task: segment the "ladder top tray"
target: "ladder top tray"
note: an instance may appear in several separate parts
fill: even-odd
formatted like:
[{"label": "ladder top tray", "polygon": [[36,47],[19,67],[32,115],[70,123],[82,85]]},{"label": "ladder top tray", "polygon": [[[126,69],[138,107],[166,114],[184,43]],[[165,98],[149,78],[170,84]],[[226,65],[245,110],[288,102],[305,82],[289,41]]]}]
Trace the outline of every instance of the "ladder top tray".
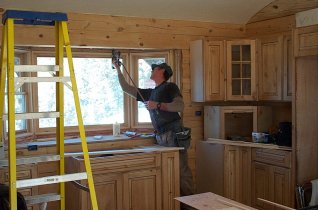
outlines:
[{"label": "ladder top tray", "polygon": [[37,25],[54,25],[56,20],[57,21],[66,21],[68,20],[67,15],[66,13],[62,13],[54,12],[56,13],[50,12],[38,12],[30,11],[10,10],[6,10],[2,17],[2,23],[5,24],[6,20],[9,18],[15,19],[14,22],[16,24]]}]

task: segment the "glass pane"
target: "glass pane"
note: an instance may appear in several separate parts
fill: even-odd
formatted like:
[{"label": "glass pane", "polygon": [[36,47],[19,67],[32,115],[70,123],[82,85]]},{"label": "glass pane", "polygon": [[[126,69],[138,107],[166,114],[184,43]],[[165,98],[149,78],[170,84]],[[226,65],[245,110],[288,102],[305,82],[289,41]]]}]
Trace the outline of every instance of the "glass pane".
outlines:
[{"label": "glass pane", "polygon": [[[150,79],[151,73],[151,65],[165,62],[165,58],[141,58],[143,59],[138,59],[138,87],[143,88],[154,88],[155,86],[155,82]],[[137,107],[138,105],[138,122],[141,123],[147,123],[151,122],[150,116],[148,111],[145,107],[144,103],[142,102],[138,102]]]},{"label": "glass pane", "polygon": [[235,79],[237,80],[232,80],[232,95],[241,95],[241,80],[239,79]]},{"label": "glass pane", "polygon": [[241,60],[240,55],[240,45],[233,45],[232,48],[232,61],[239,61]]},{"label": "glass pane", "polygon": [[242,91],[242,95],[251,95],[251,80],[249,79],[243,79],[242,82],[242,86],[243,90]]},{"label": "glass pane", "polygon": [[[73,58],[74,68],[78,89],[78,91],[83,119],[85,125],[92,125],[111,124],[115,122],[122,123],[124,122],[124,101],[123,92],[118,81],[117,72],[112,67],[111,58]],[[39,111],[51,111],[55,110],[55,84],[43,83],[39,83],[38,89],[39,107]],[[64,96],[65,126],[71,126],[78,125],[73,94],[69,88],[65,87]],[[38,65],[54,65],[55,59],[51,57],[38,57],[37,59]],[[39,128],[48,127],[55,127],[55,119],[40,119],[39,124]],[[65,76],[69,75],[68,63],[65,57],[64,64]],[[40,72],[38,76],[48,76],[46,72]]]},{"label": "glass pane", "polygon": [[232,64],[232,78],[240,78],[241,77],[240,68],[240,64]]},{"label": "glass pane", "polygon": [[[19,94],[20,92],[20,95],[15,95],[15,113],[25,113],[26,111],[26,99],[25,94],[22,93],[22,85],[21,87],[15,90],[15,92]],[[15,125],[15,129],[18,131],[25,130],[27,129],[26,120],[16,120]],[[4,113],[6,113],[8,112],[7,99],[8,101],[7,94],[6,94],[4,101]],[[21,60],[20,57],[14,57],[14,63],[15,65],[19,65],[21,64]],[[21,76],[21,72],[14,72],[14,77],[16,77]],[[8,119],[6,122],[6,130],[8,133]],[[7,82],[6,80],[5,87],[5,92],[7,93]]]},{"label": "glass pane", "polygon": [[242,64],[242,78],[251,78],[251,65],[249,64]]},{"label": "glass pane", "polygon": [[251,46],[249,45],[242,45],[242,61],[251,61]]},{"label": "glass pane", "polygon": [[[26,111],[26,105],[25,101],[26,101],[25,95],[15,95],[15,113],[25,113]],[[16,120],[15,124],[15,128],[17,131],[20,130],[26,130],[26,120]],[[4,112],[7,114],[8,113],[7,106],[7,96],[5,96],[5,108]],[[8,131],[8,120],[6,120],[6,131]]]}]

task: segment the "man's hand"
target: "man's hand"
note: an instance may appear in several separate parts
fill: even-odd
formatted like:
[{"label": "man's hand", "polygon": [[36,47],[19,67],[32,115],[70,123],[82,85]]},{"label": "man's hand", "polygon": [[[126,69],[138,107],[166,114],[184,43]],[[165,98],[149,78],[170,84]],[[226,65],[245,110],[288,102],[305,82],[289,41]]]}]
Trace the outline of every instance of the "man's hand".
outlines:
[{"label": "man's hand", "polygon": [[157,104],[160,102],[151,101],[147,101],[144,103],[147,109],[150,110],[157,109]]},{"label": "man's hand", "polygon": [[120,66],[116,60],[117,59],[112,59],[112,63],[115,69],[119,70],[120,68]]}]

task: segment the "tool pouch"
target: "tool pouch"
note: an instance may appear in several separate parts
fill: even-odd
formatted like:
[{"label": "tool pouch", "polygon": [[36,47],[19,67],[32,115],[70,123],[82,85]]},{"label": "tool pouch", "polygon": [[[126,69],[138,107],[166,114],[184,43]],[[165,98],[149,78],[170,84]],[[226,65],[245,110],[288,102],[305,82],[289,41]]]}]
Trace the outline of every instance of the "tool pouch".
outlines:
[{"label": "tool pouch", "polygon": [[191,137],[191,129],[186,127],[184,127],[183,126],[182,131],[174,133],[176,134],[177,142],[179,147],[184,147],[184,149],[188,149],[190,147]]}]

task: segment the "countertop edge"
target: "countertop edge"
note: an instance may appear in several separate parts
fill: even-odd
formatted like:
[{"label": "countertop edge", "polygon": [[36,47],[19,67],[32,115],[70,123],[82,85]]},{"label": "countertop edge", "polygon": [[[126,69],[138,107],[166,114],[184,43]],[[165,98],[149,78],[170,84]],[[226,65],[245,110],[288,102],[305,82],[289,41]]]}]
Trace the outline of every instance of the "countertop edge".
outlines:
[{"label": "countertop edge", "polygon": [[229,145],[238,146],[251,147],[256,148],[273,149],[279,150],[292,151],[292,147],[280,146],[272,144],[255,143],[251,142],[235,141],[221,139],[207,138],[207,140],[200,141],[204,143],[217,144]]}]

